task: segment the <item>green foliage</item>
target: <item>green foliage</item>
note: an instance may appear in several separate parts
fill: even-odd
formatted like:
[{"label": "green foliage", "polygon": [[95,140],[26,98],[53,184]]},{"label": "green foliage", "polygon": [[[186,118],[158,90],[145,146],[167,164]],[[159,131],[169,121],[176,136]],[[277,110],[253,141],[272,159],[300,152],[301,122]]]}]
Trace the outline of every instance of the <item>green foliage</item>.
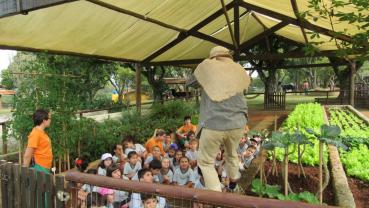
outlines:
[{"label": "green foliage", "polygon": [[[312,166],[319,164],[319,156],[317,153],[319,149],[319,142],[316,140],[309,141],[313,137],[308,133],[306,132],[305,128],[311,128],[315,130],[320,130],[320,126],[324,124],[323,115],[323,109],[321,105],[316,103],[309,103],[305,104],[301,104],[297,105],[292,113],[290,113],[287,119],[283,125],[283,130],[290,132],[295,133],[294,137],[292,138],[297,145],[300,143],[303,146],[304,152],[302,156],[302,163],[307,165]],[[280,148],[276,148],[276,159],[283,162],[284,155],[284,150]],[[289,155],[289,161],[298,164],[298,152],[293,150],[293,153]],[[290,145],[289,149],[297,150],[296,145]],[[328,155],[325,150],[325,161],[327,161]]]},{"label": "green foliage", "polygon": [[256,178],[252,182],[252,191],[257,194],[261,197],[266,196],[269,198],[276,198],[281,200],[296,201],[300,201],[309,203],[314,204],[319,204],[319,200],[317,199],[313,193],[306,191],[297,194],[293,193],[288,194],[288,196],[283,195],[280,191],[280,186],[276,185],[261,184],[261,180]]},{"label": "green foliage", "polygon": [[[367,60],[368,56],[368,52],[369,18],[369,14],[362,11],[367,11],[369,4],[367,0],[344,1],[340,0],[332,0],[328,2],[320,0],[308,0],[308,11],[302,11],[299,16],[307,22],[310,18],[314,21],[322,21],[326,22],[331,30],[333,30],[334,35],[332,39],[338,49],[337,56],[348,58],[350,54],[355,53],[357,59]],[[311,39],[319,38],[319,32],[311,32]],[[350,37],[350,41],[341,41],[339,37],[343,35]],[[313,46],[320,45],[324,42],[318,41],[309,41]],[[348,24],[351,28],[343,27],[337,27],[336,24]],[[307,51],[312,51],[311,49]]]},{"label": "green foliage", "polygon": [[14,89],[15,87],[15,83],[13,75],[12,75],[10,70],[6,69],[7,70],[2,70],[1,73],[1,85],[3,85],[5,89]]},{"label": "green foliage", "polygon": [[330,125],[325,124],[321,126],[320,132],[317,132],[311,129],[307,128],[307,132],[315,136],[317,139],[326,144],[330,144],[343,149],[346,150],[347,150],[347,146],[342,143],[342,138],[339,137],[341,131],[339,127],[334,125],[330,126]]},{"label": "green foliage", "polygon": [[347,109],[343,108],[329,108],[329,120],[331,124],[336,125],[340,127],[342,131],[340,135],[345,138],[344,139],[343,141],[347,146],[352,147],[356,147],[360,144],[364,144],[369,145],[369,125],[366,124],[363,120]]},{"label": "green foliage", "polygon": [[351,151],[347,152],[341,152],[341,159],[343,164],[344,164],[346,171],[349,176],[353,176],[365,181],[369,182],[369,173],[368,169],[369,165],[369,159],[368,161],[369,155],[369,150],[367,146],[365,145],[359,145],[359,146],[352,149]]}]

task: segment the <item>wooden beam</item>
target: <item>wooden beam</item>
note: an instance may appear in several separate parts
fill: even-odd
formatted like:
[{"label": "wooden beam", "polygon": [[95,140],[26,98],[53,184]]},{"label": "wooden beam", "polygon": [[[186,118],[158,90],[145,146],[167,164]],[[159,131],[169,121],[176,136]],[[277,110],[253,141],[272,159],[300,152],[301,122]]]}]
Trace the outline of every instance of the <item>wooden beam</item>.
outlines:
[{"label": "wooden beam", "polygon": [[[190,29],[186,32],[183,32],[178,35],[178,37],[152,54],[147,57],[142,61],[145,63],[147,63],[164,53],[185,39],[193,33],[197,31],[212,21],[219,17],[223,13],[223,9],[221,8],[213,14],[206,18],[196,25]],[[227,11],[228,10],[233,7],[233,0],[232,2],[227,5],[226,6]]]},{"label": "wooden beam", "polygon": [[[244,1],[240,1],[240,6],[244,7],[245,8],[256,12],[276,19],[287,22],[294,25],[298,26],[299,24],[297,19],[293,18],[277,12],[261,7],[248,3]],[[350,42],[352,42],[352,38],[349,36],[341,34],[338,34],[337,32],[312,24],[311,23],[306,21],[301,21],[301,26],[306,29],[314,31],[325,35],[339,39],[343,41]]]},{"label": "wooden beam", "polygon": [[4,45],[0,45],[0,49],[7,50],[27,51],[31,52],[46,53],[60,55],[66,55],[82,57],[91,58],[101,59],[115,61],[126,62],[135,63],[139,62],[138,60],[128,59],[114,57],[97,55],[89,54],[84,54],[76,52],[64,51],[53,50],[43,49],[39,49],[27,47],[12,46]]},{"label": "wooden beam", "polygon": [[289,24],[286,22],[281,22],[277,24],[252,38],[245,42],[240,45],[240,50],[243,51],[257,43],[267,37],[271,35],[280,29],[284,27]]},{"label": "wooden beam", "polygon": [[308,44],[308,42],[309,42],[305,31],[301,24],[301,18],[299,12],[298,6],[296,0],[291,0],[291,5],[293,9],[295,15],[298,21],[298,23],[300,27],[302,33],[306,44]]},{"label": "wooden beam", "polygon": [[251,14],[257,21],[264,29],[265,30],[269,28],[267,27],[266,26],[262,21],[261,21],[259,17],[256,16],[254,12],[251,12]]},{"label": "wooden beam", "polygon": [[136,64],[135,76],[136,88],[136,109],[138,114],[141,115],[141,84],[141,74],[142,66],[140,64]]},{"label": "wooden beam", "polygon": [[[29,0],[25,1],[29,5],[25,4],[24,5],[24,1],[15,0],[13,0],[13,4],[11,3],[7,4],[7,7],[10,4],[15,5],[14,9],[9,9],[8,7],[4,8],[4,4],[6,4],[7,3],[3,2],[0,8],[0,18],[3,18],[21,14],[26,15],[30,12],[33,11],[46,8],[55,6],[67,3],[69,3],[77,1],[78,0],[53,0],[49,2],[51,3],[47,3],[47,0],[45,1]],[[7,11],[4,10],[7,9]]]},{"label": "wooden beam", "polygon": [[220,40],[209,35],[204,34],[197,31],[193,31],[195,32],[190,33],[190,35],[198,38],[204,40],[214,43],[218,45],[223,46],[230,49],[233,49],[234,47],[233,45],[227,42]]},{"label": "wooden beam", "polygon": [[239,60],[240,54],[240,23],[239,6],[239,0],[234,0],[235,4],[234,5],[234,24],[233,22],[234,28],[234,32],[235,42],[237,47],[235,47],[234,60],[237,61]]},{"label": "wooden beam", "polygon": [[319,64],[310,64],[292,65],[282,66],[264,67],[255,67],[245,68],[245,70],[261,70],[278,69],[293,69],[310,68],[327,67],[331,67],[332,65],[337,66],[347,66],[347,63],[333,63],[335,64],[329,63],[321,63]]},{"label": "wooden beam", "polygon": [[[252,54],[250,53],[246,55],[240,56],[240,60],[244,61],[263,60],[276,60],[289,59],[295,58],[316,57],[336,57],[337,53],[334,51],[326,51],[318,52],[311,56],[307,56],[303,51],[292,51],[294,52],[282,53],[268,53]],[[164,61],[145,63],[147,65],[156,66],[160,65],[167,66],[178,66],[189,65],[193,65],[201,63],[204,59],[188,59],[186,60],[182,60]]]}]

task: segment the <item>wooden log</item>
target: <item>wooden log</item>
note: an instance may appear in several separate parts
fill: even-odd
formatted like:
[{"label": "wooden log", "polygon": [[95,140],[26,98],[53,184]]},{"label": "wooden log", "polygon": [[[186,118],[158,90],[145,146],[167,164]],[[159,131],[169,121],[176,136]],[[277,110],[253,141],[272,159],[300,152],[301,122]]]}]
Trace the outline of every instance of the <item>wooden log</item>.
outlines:
[{"label": "wooden log", "polygon": [[54,206],[54,201],[55,195],[53,190],[54,188],[54,184],[53,175],[51,174],[45,174],[45,178],[44,183],[45,181],[45,193],[48,193],[45,196],[46,199],[45,202],[48,208],[53,208]]},{"label": "wooden log", "polygon": [[8,184],[7,190],[8,194],[8,206],[9,208],[14,207],[14,184],[12,183],[14,179],[12,167],[13,165],[13,163],[9,162],[7,162],[6,167],[6,173],[8,177],[7,185]]},{"label": "wooden log", "polygon": [[56,208],[62,208],[66,207],[64,206],[64,202],[60,200],[58,196],[58,192],[63,191],[64,191],[64,177],[62,176],[57,176],[55,177],[56,183],[56,196],[57,194],[56,201]]},{"label": "wooden log", "polygon": [[28,206],[30,202],[29,201],[29,191],[27,190],[30,190],[28,185],[29,177],[29,168],[27,167],[22,167],[21,170],[21,197],[21,208],[26,207]]},{"label": "wooden log", "polygon": [[13,180],[14,190],[14,207],[19,208],[17,207],[21,207],[21,188],[20,171],[20,166],[19,164],[15,164],[12,166],[14,178]]},{"label": "wooden log", "polygon": [[7,193],[8,185],[8,179],[6,171],[6,165],[5,167],[6,162],[5,160],[1,160],[0,162],[1,178],[1,190],[2,204],[2,208],[8,208],[8,191]]},{"label": "wooden log", "polygon": [[37,195],[37,207],[45,207],[45,193],[44,185],[45,173],[41,171],[37,171],[37,189],[36,187]]},{"label": "wooden log", "polygon": [[32,168],[30,168],[29,171],[29,190],[30,196],[29,194],[30,200],[30,208],[35,208],[37,207],[37,203],[36,196],[37,198],[36,191],[37,186],[36,183],[37,179],[36,170]]}]

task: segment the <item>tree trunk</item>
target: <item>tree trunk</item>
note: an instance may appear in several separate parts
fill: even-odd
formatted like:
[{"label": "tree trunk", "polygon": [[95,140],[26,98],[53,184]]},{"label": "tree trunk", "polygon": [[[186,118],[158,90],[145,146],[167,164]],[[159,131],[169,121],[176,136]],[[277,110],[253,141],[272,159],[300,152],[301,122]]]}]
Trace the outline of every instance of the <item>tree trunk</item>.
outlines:
[{"label": "tree trunk", "polygon": [[356,63],[355,61],[351,61],[350,64],[350,91],[349,95],[350,95],[349,99],[349,103],[353,108],[355,104],[355,83],[356,67]]}]

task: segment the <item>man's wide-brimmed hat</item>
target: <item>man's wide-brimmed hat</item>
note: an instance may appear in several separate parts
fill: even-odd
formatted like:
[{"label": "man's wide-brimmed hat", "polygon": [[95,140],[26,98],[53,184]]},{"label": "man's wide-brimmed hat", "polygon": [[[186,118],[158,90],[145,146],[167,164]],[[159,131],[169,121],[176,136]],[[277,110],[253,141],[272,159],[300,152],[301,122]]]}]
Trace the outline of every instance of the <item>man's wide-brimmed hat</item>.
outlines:
[{"label": "man's wide-brimmed hat", "polygon": [[209,59],[211,59],[215,57],[228,57],[232,58],[232,56],[230,52],[227,48],[221,46],[217,46],[213,48],[212,48],[209,55]]},{"label": "man's wide-brimmed hat", "polygon": [[210,52],[210,58],[205,60],[196,67],[194,74],[196,78],[199,83],[211,100],[216,102],[220,102],[229,98],[239,93],[243,93],[243,90],[247,89],[250,83],[250,78],[244,68],[239,64],[234,62],[232,59],[228,49],[220,46],[215,46]]}]

